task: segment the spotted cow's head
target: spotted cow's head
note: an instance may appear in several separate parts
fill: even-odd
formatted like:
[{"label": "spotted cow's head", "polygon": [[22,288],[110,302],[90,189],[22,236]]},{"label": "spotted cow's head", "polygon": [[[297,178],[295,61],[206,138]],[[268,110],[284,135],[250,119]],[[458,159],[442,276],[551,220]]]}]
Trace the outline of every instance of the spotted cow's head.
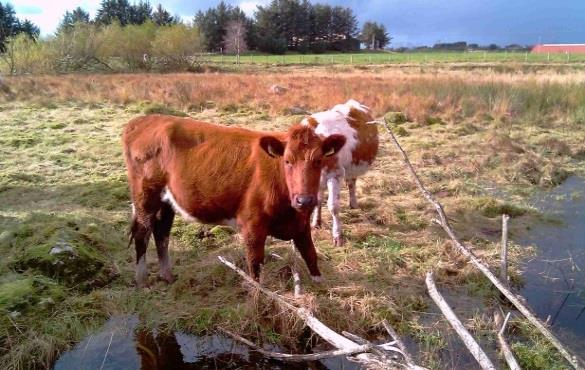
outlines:
[{"label": "spotted cow's head", "polygon": [[290,198],[291,206],[298,211],[312,210],[317,202],[321,172],[325,160],[338,152],[346,142],[346,138],[342,135],[331,135],[324,139],[320,138],[311,126],[295,125],[289,129],[284,142],[273,136],[265,136],[260,139],[260,145],[271,157],[280,158],[284,167],[284,172]]}]

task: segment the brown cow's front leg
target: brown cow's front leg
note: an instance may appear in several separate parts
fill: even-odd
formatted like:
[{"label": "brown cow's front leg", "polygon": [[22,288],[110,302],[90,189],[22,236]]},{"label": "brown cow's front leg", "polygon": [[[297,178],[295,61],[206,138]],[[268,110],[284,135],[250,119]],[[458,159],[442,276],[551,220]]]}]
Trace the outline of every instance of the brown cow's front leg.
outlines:
[{"label": "brown cow's front leg", "polygon": [[303,232],[293,239],[295,246],[300,253],[306,264],[309,270],[311,277],[313,281],[318,283],[322,282],[322,277],[320,272],[318,268],[317,259],[317,254],[312,240],[310,228],[309,227]]},{"label": "brown cow's front leg", "polygon": [[264,227],[252,224],[245,225],[242,225],[241,232],[244,243],[246,247],[248,271],[252,278],[259,282],[261,264],[262,265],[264,262],[265,244],[267,233]]}]

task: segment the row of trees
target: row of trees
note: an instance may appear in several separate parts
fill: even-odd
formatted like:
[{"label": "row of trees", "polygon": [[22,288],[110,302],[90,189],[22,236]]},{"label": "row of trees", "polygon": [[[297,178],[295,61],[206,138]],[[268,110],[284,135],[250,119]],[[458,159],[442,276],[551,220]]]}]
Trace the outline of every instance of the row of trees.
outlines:
[{"label": "row of trees", "polygon": [[228,35],[228,30],[240,29],[241,38],[237,43],[246,45],[250,49],[273,53],[283,53],[287,51],[307,52],[340,51],[351,51],[360,49],[360,42],[364,42],[371,49],[383,48],[391,41],[383,25],[367,21],[361,33],[359,32],[357,18],[350,8],[317,3],[313,4],[307,0],[272,0],[267,6],[258,6],[254,19],[248,18],[243,11],[222,1],[215,7],[203,12],[198,12],[194,20],[204,36],[204,48],[210,52],[230,51],[229,44],[233,44],[235,35]]},{"label": "row of trees", "polygon": [[132,24],[123,26],[117,22],[104,26],[91,23],[75,23],[51,38],[43,40],[35,40],[21,34],[9,39],[1,59],[10,74],[39,73],[58,73],[85,70],[95,71],[100,70],[157,70],[161,71],[174,70],[186,70],[195,65],[193,56],[201,51],[200,33],[197,28],[180,23],[160,27],[151,20],[139,25]]},{"label": "row of trees", "polygon": [[90,14],[79,6],[72,11],[66,11],[60,24],[57,30],[57,34],[63,31],[67,31],[77,23],[104,25],[116,23],[122,26],[131,25],[140,25],[150,21],[157,25],[162,26],[180,23],[180,17],[171,15],[160,3],[154,10],[148,1],[141,1],[131,5],[128,0],[102,0],[94,20],[90,20]]}]

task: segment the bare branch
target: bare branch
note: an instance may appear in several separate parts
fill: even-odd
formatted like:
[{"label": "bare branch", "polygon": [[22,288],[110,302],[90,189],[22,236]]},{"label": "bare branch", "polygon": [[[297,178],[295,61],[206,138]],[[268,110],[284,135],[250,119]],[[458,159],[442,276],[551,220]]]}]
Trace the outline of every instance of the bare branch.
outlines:
[{"label": "bare branch", "polygon": [[435,285],[432,272],[428,272],[426,276],[426,283],[428,290],[430,296],[440,309],[450,324],[459,336],[465,345],[480,365],[482,369],[489,370],[495,370],[496,368],[488,357],[464,326],[438,291]]},{"label": "bare branch", "polygon": [[[302,295],[301,280],[299,272],[292,266],[289,266],[293,278],[294,290],[294,298],[298,298]],[[284,260],[284,258],[276,253],[272,252],[271,255],[275,258],[280,260]]]},{"label": "bare branch", "polygon": [[507,270],[508,264],[507,260],[508,252],[508,221],[510,217],[506,214],[502,214],[502,238],[501,247],[500,270],[500,280],[508,286],[508,275]]},{"label": "bare branch", "polygon": [[389,124],[385,122],[388,135],[393,142],[400,153],[407,168],[410,172],[416,184],[423,195],[435,208],[439,217],[441,226],[451,239],[453,243],[463,255],[467,257],[474,266],[479,269],[506,298],[552,343],[566,360],[576,369],[583,369],[582,365],[583,361],[579,358],[571,354],[548,328],[524,305],[520,298],[513,293],[491,272],[489,268],[464,245],[456,236],[451,227],[441,204],[435,200],[428,190],[424,187],[415,171],[406,154],[393,134]]},{"label": "bare branch", "polygon": [[311,361],[315,361],[327,358],[350,355],[369,351],[371,347],[369,344],[356,347],[349,349],[339,349],[310,354],[289,354],[269,351],[262,348],[250,341],[232,332],[222,328],[219,329],[232,338],[245,344],[250,347],[255,351],[260,353],[264,356],[280,360],[294,362]]},{"label": "bare branch", "polygon": [[504,333],[511,313],[508,312],[501,328],[497,334],[498,342],[504,355],[506,361],[510,370],[522,370],[516,359],[505,338]]},{"label": "bare branch", "polygon": [[400,349],[403,356],[404,356],[405,360],[409,366],[414,366],[415,364],[412,356],[408,351],[406,347],[398,335],[396,331],[392,328],[385,318],[382,322],[382,324],[390,336],[396,343],[396,344]]}]

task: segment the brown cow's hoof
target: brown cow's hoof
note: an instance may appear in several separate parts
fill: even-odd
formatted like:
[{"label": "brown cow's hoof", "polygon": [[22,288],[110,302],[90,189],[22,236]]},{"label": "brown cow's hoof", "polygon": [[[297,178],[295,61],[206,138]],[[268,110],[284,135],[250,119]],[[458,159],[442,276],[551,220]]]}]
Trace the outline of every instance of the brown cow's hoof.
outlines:
[{"label": "brown cow's hoof", "polygon": [[311,275],[311,281],[312,279],[313,283],[320,284],[324,282],[324,278],[320,275]]},{"label": "brown cow's hoof", "polygon": [[344,244],[344,240],[342,236],[338,236],[340,237],[334,237],[333,240],[334,246],[339,247],[343,246]]}]

